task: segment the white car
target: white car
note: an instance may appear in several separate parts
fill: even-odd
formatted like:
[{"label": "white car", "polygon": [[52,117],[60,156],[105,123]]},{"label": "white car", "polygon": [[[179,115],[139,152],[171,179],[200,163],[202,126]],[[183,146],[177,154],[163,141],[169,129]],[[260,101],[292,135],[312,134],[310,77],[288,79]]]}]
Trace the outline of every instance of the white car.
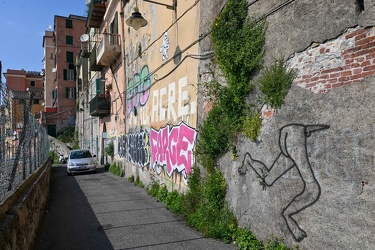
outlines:
[{"label": "white car", "polygon": [[92,155],[89,150],[79,149],[75,150],[72,150],[67,160],[67,175],[73,175],[74,173],[95,172],[97,167],[96,155]]}]

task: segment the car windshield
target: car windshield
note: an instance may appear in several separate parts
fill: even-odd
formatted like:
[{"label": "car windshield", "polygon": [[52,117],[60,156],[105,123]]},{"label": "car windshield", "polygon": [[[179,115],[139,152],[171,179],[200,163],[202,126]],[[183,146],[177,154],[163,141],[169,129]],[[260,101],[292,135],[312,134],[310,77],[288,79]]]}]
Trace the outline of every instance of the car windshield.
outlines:
[{"label": "car windshield", "polygon": [[91,158],[92,156],[90,152],[88,151],[73,151],[75,152],[71,152],[70,159],[88,158]]}]

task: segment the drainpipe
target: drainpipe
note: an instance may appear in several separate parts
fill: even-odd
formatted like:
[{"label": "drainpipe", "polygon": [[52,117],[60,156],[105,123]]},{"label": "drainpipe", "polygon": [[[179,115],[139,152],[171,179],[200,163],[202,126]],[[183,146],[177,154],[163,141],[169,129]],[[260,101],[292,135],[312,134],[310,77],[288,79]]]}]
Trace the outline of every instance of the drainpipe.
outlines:
[{"label": "drainpipe", "polygon": [[[125,30],[124,25],[125,27],[124,12],[124,8],[126,4],[124,4],[125,2],[124,0],[120,0],[121,2],[121,10],[120,15],[121,19],[122,39],[122,44],[123,58],[124,78],[123,94],[124,94],[123,100],[124,100],[122,104],[123,105],[124,123],[124,134],[126,134],[126,126],[127,128],[126,121],[126,97],[127,87],[126,68],[126,64],[125,45]],[[123,166],[124,176],[126,176],[126,170],[125,166]],[[121,97],[121,93],[119,93],[120,95],[120,99]]]}]

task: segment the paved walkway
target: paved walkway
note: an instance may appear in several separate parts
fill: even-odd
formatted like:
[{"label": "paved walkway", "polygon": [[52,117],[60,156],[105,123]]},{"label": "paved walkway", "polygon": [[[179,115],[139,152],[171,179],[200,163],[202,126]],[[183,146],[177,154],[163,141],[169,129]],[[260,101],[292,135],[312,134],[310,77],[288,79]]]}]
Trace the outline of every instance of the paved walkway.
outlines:
[{"label": "paved walkway", "polygon": [[236,249],[236,245],[221,242],[216,240],[204,238],[200,233],[186,226],[183,219],[167,210],[163,203],[158,202],[152,197],[148,196],[145,190],[136,186],[125,178],[117,177],[101,168],[96,174],[86,174],[70,176],[66,176],[66,168],[61,165],[53,165],[51,176],[51,198],[47,213],[44,218],[36,240],[35,249],[39,250],[48,249],[56,250],[61,249],[67,250],[82,249],[149,249],[217,249]]}]

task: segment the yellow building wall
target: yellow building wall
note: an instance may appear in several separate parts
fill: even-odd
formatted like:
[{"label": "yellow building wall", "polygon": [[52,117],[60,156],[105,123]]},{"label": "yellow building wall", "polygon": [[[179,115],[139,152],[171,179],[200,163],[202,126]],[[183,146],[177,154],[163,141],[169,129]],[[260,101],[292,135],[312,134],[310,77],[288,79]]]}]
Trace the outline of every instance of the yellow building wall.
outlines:
[{"label": "yellow building wall", "polygon": [[[162,182],[168,183],[171,189],[178,188],[183,190],[186,186],[186,182],[194,163],[194,150],[197,133],[197,112],[198,52],[199,5],[190,1],[183,1],[179,2],[176,10],[168,9],[164,6],[142,1],[138,3],[139,11],[148,22],[146,26],[136,30],[128,26],[125,30],[126,43],[127,75],[125,118],[127,125],[125,135],[119,141],[119,148],[125,160],[128,171],[133,175],[140,175],[144,177],[144,181],[157,178]],[[131,0],[125,11],[126,18],[130,17],[135,3]]]}]

